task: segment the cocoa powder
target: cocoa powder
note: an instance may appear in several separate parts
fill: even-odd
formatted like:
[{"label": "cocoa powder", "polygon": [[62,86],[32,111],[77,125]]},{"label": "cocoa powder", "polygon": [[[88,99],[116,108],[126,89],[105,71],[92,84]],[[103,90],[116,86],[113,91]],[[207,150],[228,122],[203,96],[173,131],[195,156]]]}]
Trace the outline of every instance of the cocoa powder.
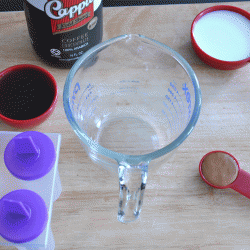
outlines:
[{"label": "cocoa powder", "polygon": [[222,187],[226,186],[230,184],[237,178],[238,170],[238,166],[236,161],[229,155],[225,153],[220,152],[217,152],[207,155],[203,161],[201,168],[202,173],[205,179],[211,184],[217,186]]}]

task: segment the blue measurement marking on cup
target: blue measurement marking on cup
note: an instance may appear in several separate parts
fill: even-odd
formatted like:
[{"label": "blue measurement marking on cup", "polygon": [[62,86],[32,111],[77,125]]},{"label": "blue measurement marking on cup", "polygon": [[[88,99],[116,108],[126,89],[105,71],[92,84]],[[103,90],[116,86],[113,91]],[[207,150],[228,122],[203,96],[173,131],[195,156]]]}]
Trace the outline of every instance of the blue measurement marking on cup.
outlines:
[{"label": "blue measurement marking on cup", "polygon": [[176,96],[170,88],[168,88],[168,91],[171,96],[171,98],[175,111],[177,115],[177,119],[179,127],[180,127],[180,122],[181,122],[179,118],[180,118],[175,106],[174,103],[177,103],[179,107],[180,111],[180,114],[182,114],[179,103],[176,97]]},{"label": "blue measurement marking on cup", "polygon": [[181,114],[180,117],[181,118],[180,123],[180,128],[182,128],[185,124],[186,118],[186,114],[185,110],[186,110],[181,96],[176,86],[177,84],[176,85],[175,81],[171,81],[173,82],[170,82],[171,89],[173,89],[175,95],[175,99],[179,107],[180,113]]},{"label": "blue measurement marking on cup", "polygon": [[[170,110],[172,106],[172,111],[170,111],[172,114],[173,116],[173,113],[175,113],[175,120],[176,120],[175,124],[178,131],[179,123],[179,119],[177,111],[173,101],[169,96],[170,95],[166,94],[165,97],[170,104]],[[173,108],[174,110],[175,112],[173,112]]]},{"label": "blue measurement marking on cup", "polygon": [[183,113],[183,112],[185,109],[182,99],[176,86],[175,80],[174,82],[173,80],[171,83],[170,81],[170,85],[173,89],[180,99],[180,101],[183,107],[183,111],[181,108],[179,104],[179,101],[178,104],[180,109],[182,113]]},{"label": "blue measurement marking on cup", "polygon": [[[91,117],[95,116],[94,115],[95,110],[96,112],[97,107],[95,106],[93,110],[92,110],[87,118],[88,121]],[[87,122],[85,127],[85,131],[87,131],[89,123],[90,122]]]},{"label": "blue measurement marking on cup", "polygon": [[[89,106],[90,108],[91,106],[98,98],[98,96],[96,96],[92,99],[91,99],[89,103],[87,104],[89,105],[82,106],[81,110],[80,108],[79,114],[81,118],[81,120],[84,120],[88,110],[89,110]],[[83,107],[85,107],[84,111],[83,108]]]},{"label": "blue measurement marking on cup", "polygon": [[[92,93],[92,89],[94,88],[93,84],[92,86],[90,82],[82,93],[79,99],[78,105],[77,106],[77,110],[79,109],[79,105],[81,105],[81,107],[85,106],[83,104],[86,100],[88,100],[89,97]],[[83,103],[81,103],[82,101]]]},{"label": "blue measurement marking on cup", "polygon": [[[76,105],[77,116],[83,121],[87,112],[87,111],[92,104],[98,99],[98,95],[96,95],[93,99],[92,96],[93,92],[92,91],[94,87],[90,82],[81,94],[79,100],[77,100],[77,95],[78,93],[81,89],[79,82],[77,82],[74,87],[73,94],[71,100],[72,108],[75,112],[74,107]],[[87,102],[89,102],[88,105],[87,104],[86,106]],[[91,114],[93,113],[92,111]]]},{"label": "blue measurement marking on cup", "polygon": [[[173,126],[175,132],[177,128],[176,125],[175,121],[174,123],[175,118],[172,111],[171,110],[171,109],[165,101],[163,101],[164,106],[166,107],[168,111],[172,116],[174,118],[170,119],[173,121],[169,124],[171,124],[171,129]],[[167,119],[169,119],[167,114],[166,118],[167,116]],[[165,114],[167,113],[165,112],[164,112]]]},{"label": "blue measurement marking on cup", "polygon": [[88,84],[87,88],[81,96],[80,101],[81,106],[79,111],[79,115],[80,115],[82,121],[84,120],[87,113],[87,112],[93,103],[97,100],[99,96],[97,95],[93,97],[93,92],[91,91],[95,88],[94,87],[92,84]]},{"label": "blue measurement marking on cup", "polygon": [[[185,121],[189,120],[191,115],[191,95],[186,83],[182,83],[181,89],[178,90],[177,85],[175,81],[171,81],[167,90],[167,94],[165,96],[165,101],[163,101],[163,105],[164,105],[166,109],[163,109],[162,112],[166,118],[167,118],[171,128],[171,133],[173,131],[172,130],[177,131],[182,128],[185,124]],[[183,100],[182,96],[184,94],[186,100]],[[186,109],[188,109],[188,115],[186,115]],[[182,94],[181,91],[185,92]],[[187,108],[186,106],[185,102],[186,104],[187,102]]]},{"label": "blue measurement marking on cup", "polygon": [[76,96],[78,92],[81,88],[80,89],[80,84],[77,82],[74,87],[73,94],[71,100],[72,109],[74,110],[74,108]]},{"label": "blue measurement marking on cup", "polygon": [[191,100],[191,95],[188,88],[186,83],[183,83],[182,89],[184,92],[186,97],[186,101],[188,105],[188,120],[190,119],[191,113],[191,109],[192,105]]},{"label": "blue measurement marking on cup", "polygon": [[137,80],[122,80],[118,83],[124,84],[123,86],[119,87],[120,91],[120,92],[117,93],[125,93],[130,92],[137,93],[139,87],[135,86],[127,86],[132,83],[133,84],[138,84],[141,82]]},{"label": "blue measurement marking on cup", "polygon": [[[163,108],[162,111],[162,112],[167,119],[169,123],[171,132],[171,135],[173,131],[172,130],[172,125],[169,119],[167,114]],[[167,104],[163,101],[164,106],[169,110],[169,108]],[[171,113],[170,110],[169,112]]]}]

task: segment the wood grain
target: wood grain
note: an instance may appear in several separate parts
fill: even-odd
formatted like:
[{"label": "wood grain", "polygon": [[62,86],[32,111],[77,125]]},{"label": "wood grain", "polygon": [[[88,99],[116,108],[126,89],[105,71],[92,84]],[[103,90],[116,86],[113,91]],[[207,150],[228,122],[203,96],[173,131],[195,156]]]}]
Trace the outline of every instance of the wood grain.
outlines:
[{"label": "wood grain", "polygon": [[[165,162],[154,173],[149,173],[149,177],[141,216],[136,222],[129,224],[122,224],[116,220],[118,204],[118,180],[102,169],[94,165],[87,156],[67,120],[64,111],[62,102],[63,88],[69,69],[57,69],[46,65],[37,57],[30,44],[25,18],[23,12],[11,13],[0,13],[0,71],[15,64],[30,63],[43,67],[53,74],[58,84],[59,92],[59,99],[57,107],[51,117],[42,124],[32,130],[62,134],[62,140],[59,164],[59,170],[63,188],[61,196],[53,205],[52,229],[56,243],[56,250],[105,249],[146,249],[193,250],[250,249],[250,200],[231,190],[217,190],[210,187],[201,180],[198,171],[198,164],[203,155],[212,150],[218,149],[227,151],[233,154],[238,160],[242,169],[250,172],[249,160],[250,120],[249,104],[250,94],[250,64],[236,71],[221,71],[211,68],[200,61],[192,49],[190,39],[190,29],[192,21],[199,12],[206,8],[217,4],[188,4],[184,5],[170,5],[104,8],[104,40],[126,33],[138,33],[157,40],[166,44],[181,54],[191,65],[196,73],[199,80],[202,92],[202,111],[198,122],[193,132],[170,160]],[[250,11],[250,2],[226,3]],[[17,130],[0,122],[0,129],[6,131],[17,131]],[[15,249],[10,247],[0,247],[0,250]]]}]

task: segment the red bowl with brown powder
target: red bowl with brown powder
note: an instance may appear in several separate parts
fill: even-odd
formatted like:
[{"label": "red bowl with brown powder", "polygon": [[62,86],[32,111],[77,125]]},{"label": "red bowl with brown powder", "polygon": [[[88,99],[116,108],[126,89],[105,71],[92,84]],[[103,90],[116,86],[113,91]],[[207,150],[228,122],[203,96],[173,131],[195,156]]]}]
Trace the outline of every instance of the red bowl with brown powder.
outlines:
[{"label": "red bowl with brown powder", "polygon": [[206,154],[201,160],[199,166],[199,172],[203,180],[209,185],[215,188],[221,189],[230,188],[240,193],[250,199],[250,174],[239,167],[239,164],[236,158],[231,154],[224,151],[213,151]]}]

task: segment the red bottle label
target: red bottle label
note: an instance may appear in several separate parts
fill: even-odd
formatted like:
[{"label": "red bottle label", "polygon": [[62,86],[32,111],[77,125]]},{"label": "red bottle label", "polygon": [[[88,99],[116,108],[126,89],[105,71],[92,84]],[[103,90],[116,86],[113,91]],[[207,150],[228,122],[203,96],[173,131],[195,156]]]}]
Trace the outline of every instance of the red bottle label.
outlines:
[{"label": "red bottle label", "polygon": [[71,30],[79,28],[87,23],[93,18],[94,14],[94,6],[93,0],[50,0],[45,4],[44,9],[46,13],[51,19],[51,23],[52,33],[55,34],[62,33]]}]

